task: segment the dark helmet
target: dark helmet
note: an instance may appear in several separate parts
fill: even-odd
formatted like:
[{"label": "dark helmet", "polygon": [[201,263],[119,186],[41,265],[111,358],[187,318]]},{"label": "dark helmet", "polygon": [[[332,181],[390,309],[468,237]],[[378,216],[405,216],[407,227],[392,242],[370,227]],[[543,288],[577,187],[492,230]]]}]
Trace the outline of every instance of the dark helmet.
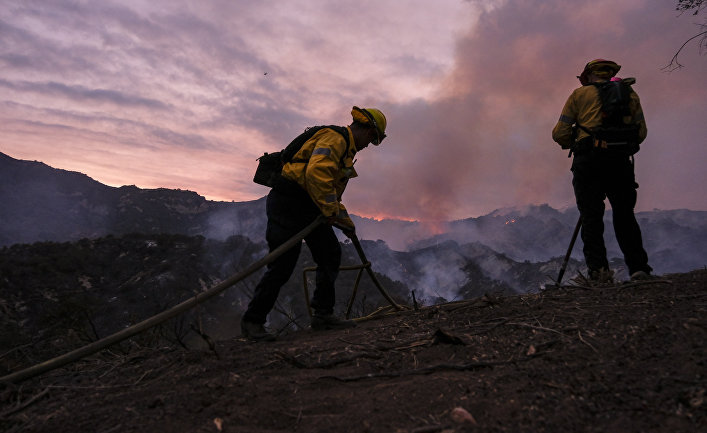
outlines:
[{"label": "dark helmet", "polygon": [[581,74],[577,77],[582,85],[590,84],[588,78],[589,74],[593,74],[599,77],[609,79],[617,74],[622,67],[615,62],[603,59],[595,59],[586,64]]}]

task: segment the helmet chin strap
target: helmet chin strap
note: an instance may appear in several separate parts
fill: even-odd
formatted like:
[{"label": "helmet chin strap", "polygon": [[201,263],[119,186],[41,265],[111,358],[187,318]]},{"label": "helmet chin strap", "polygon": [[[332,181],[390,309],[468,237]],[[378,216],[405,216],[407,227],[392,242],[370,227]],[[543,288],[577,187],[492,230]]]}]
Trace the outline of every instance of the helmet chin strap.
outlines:
[{"label": "helmet chin strap", "polygon": [[382,139],[380,135],[380,130],[376,121],[372,114],[365,109],[360,109],[369,120],[373,126],[375,130],[376,134],[376,140],[372,143],[375,145],[379,145],[385,137],[385,134]]}]

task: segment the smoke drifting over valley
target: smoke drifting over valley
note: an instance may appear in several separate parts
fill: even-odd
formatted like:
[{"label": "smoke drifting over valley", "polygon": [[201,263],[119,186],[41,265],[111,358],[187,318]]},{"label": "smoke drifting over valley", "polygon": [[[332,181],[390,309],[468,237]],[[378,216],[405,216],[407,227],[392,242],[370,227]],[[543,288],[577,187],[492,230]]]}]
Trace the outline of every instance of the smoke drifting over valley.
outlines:
[{"label": "smoke drifting over valley", "polygon": [[[414,290],[419,299],[451,299],[482,295],[483,290],[514,292],[536,291],[556,276],[578,217],[576,209],[557,210],[547,205],[502,208],[481,217],[439,222],[434,224],[391,219],[377,220],[352,216],[374,270],[407,286],[406,296]],[[116,188],[105,186],[82,174],[55,169],[38,162],[22,161],[0,154],[0,199],[5,205],[0,209],[0,241],[5,245],[43,241],[59,242],[133,233],[202,236],[209,240],[227,243],[240,236],[255,243],[257,248],[249,253],[253,261],[266,254],[265,231],[265,198],[249,202],[213,202],[193,192],[166,189],[144,190],[131,186]],[[637,213],[651,265],[657,273],[684,272],[704,266],[707,253],[707,212],[684,210],[656,211]],[[626,277],[622,256],[614,237],[610,211],[607,211],[605,236],[609,257],[618,258],[612,265],[620,277]],[[582,268],[582,243],[580,238],[575,246],[568,276]],[[229,253],[222,249],[224,267],[231,262]],[[360,261],[352,251],[350,265]],[[341,233],[339,239],[351,248]]]}]

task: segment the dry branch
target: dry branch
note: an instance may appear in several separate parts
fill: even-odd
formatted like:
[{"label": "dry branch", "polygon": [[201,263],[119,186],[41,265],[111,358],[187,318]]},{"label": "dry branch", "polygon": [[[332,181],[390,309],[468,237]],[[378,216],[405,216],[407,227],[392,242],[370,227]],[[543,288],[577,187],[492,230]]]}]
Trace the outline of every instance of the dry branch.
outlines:
[{"label": "dry branch", "polygon": [[49,392],[49,388],[45,388],[44,390],[22,403],[18,403],[15,407],[9,409],[1,413],[0,414],[0,419],[6,417],[22,410],[26,408],[40,399],[45,396]]},{"label": "dry branch", "polygon": [[422,375],[429,374],[441,371],[466,371],[494,367],[494,366],[512,364],[529,360],[542,355],[542,353],[537,353],[522,359],[514,359],[503,361],[478,361],[462,364],[450,364],[444,363],[416,369],[408,370],[394,371],[378,373],[370,373],[365,375],[344,377],[334,376],[323,376],[318,379],[332,379],[344,382],[351,382],[361,380],[379,378],[396,378],[414,375]]},{"label": "dry branch", "polygon": [[305,369],[324,369],[333,367],[342,364],[354,361],[361,358],[376,359],[382,358],[382,355],[378,353],[362,352],[357,352],[353,353],[349,356],[312,363],[303,362],[295,357],[283,352],[279,352],[275,354],[295,367]]}]

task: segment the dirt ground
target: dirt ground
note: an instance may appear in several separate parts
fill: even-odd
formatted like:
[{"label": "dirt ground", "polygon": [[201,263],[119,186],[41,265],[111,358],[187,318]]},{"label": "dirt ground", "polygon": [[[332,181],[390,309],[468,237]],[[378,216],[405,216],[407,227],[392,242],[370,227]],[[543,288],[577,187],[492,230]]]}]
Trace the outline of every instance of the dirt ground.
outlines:
[{"label": "dirt ground", "polygon": [[707,269],[685,274],[667,275],[651,281],[598,288],[572,287],[551,288],[539,294],[503,297],[489,295],[472,300],[383,315],[359,322],[358,328],[342,331],[296,331],[268,344],[239,340],[217,342],[212,351],[140,350],[125,356],[110,351],[15,385],[0,387],[0,430],[8,432],[382,432],[406,433],[455,432],[690,432],[707,431]]}]

